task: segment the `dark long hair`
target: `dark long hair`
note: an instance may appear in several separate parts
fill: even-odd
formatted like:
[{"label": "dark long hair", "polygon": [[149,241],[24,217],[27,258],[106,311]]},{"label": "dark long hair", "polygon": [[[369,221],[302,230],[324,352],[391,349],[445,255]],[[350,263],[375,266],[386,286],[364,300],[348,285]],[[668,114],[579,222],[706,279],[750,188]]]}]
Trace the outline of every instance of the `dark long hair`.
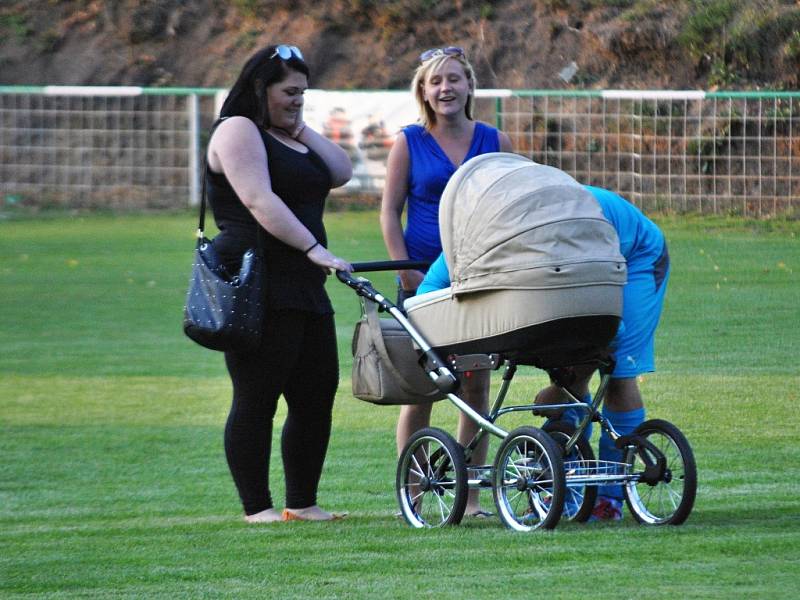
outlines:
[{"label": "dark long hair", "polygon": [[232,87],[220,111],[220,117],[245,116],[266,130],[270,126],[269,111],[266,89],[269,85],[285,80],[291,70],[299,72],[309,78],[309,69],[305,62],[293,55],[288,60],[284,60],[277,56],[270,58],[275,52],[276,45],[270,45],[260,50],[248,59],[235,83]]}]

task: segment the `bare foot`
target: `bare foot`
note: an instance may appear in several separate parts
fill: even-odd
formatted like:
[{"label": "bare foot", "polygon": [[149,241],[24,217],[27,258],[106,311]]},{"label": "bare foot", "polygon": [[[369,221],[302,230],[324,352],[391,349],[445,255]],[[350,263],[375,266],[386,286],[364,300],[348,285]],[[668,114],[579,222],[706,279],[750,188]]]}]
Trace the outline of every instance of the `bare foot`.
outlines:
[{"label": "bare foot", "polygon": [[348,513],[331,513],[324,510],[317,505],[313,505],[305,508],[286,508],[283,512],[283,520],[290,521],[294,520],[303,521],[329,521],[342,519],[346,517]]},{"label": "bare foot", "polygon": [[480,489],[472,489],[468,490],[468,497],[465,509],[465,514],[469,516],[477,513],[481,512],[480,498],[479,495]]},{"label": "bare foot", "polygon": [[247,515],[244,517],[246,522],[251,523],[271,523],[283,521],[282,513],[274,508],[271,508],[251,515]]}]

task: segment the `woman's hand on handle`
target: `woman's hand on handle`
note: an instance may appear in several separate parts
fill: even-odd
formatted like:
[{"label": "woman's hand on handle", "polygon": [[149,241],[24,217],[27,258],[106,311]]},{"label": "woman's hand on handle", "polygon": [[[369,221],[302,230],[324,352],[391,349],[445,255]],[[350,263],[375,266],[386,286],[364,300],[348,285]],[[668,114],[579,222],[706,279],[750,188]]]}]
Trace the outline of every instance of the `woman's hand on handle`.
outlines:
[{"label": "woman's hand on handle", "polygon": [[315,264],[321,267],[328,275],[333,271],[341,271],[352,272],[352,266],[348,261],[333,254],[321,244],[317,244],[306,253],[307,257]]}]

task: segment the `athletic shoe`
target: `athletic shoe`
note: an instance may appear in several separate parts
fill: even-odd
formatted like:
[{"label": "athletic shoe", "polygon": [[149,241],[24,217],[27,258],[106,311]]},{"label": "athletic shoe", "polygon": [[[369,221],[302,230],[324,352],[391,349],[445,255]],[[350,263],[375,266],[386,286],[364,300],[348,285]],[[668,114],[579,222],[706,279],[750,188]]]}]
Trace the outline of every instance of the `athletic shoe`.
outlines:
[{"label": "athletic shoe", "polygon": [[598,496],[597,500],[590,516],[589,522],[602,521],[618,521],[622,520],[622,501],[612,498],[604,496]]}]

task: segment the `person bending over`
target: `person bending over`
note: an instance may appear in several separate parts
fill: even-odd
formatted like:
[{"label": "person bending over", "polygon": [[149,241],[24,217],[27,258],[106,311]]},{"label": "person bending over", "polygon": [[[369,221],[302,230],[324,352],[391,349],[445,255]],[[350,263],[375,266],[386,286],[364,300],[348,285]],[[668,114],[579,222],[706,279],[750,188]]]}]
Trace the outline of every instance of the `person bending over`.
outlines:
[{"label": "person bending over", "polygon": [[[637,381],[638,375],[655,371],[654,350],[655,332],[661,315],[670,269],[669,255],[665,238],[660,229],[635,206],[614,192],[591,186],[584,186],[599,203],[604,215],[616,230],[620,244],[620,251],[627,261],[627,281],[623,289],[623,325],[612,343],[616,363],[607,391],[602,412],[619,434],[628,435],[645,420],[645,409]],[[600,487],[590,520],[621,520],[623,492],[620,485]],[[417,290],[419,294],[441,289],[450,285],[449,271],[443,254],[439,255]],[[620,462],[623,455],[604,430],[599,441],[599,460]],[[538,392],[535,402],[539,404],[564,403],[560,390],[553,384]],[[591,403],[589,388],[590,372],[582,377],[573,387],[584,402]],[[577,424],[585,413],[577,409],[567,409],[560,418]],[[584,434],[590,438],[590,428]]]}]

